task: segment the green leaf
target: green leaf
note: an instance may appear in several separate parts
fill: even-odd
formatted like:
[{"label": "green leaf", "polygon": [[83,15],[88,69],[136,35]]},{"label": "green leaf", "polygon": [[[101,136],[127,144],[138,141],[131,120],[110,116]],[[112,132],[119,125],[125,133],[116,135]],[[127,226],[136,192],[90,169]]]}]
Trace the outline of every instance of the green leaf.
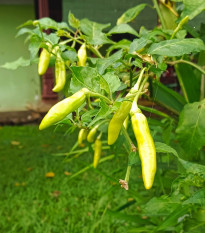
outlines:
[{"label": "green leaf", "polygon": [[42,29],[49,29],[49,28],[57,30],[58,26],[57,22],[54,20],[50,18],[46,17],[43,18],[39,19],[38,20],[39,24],[40,23]]},{"label": "green leaf", "polygon": [[70,30],[70,29],[67,23],[63,22],[59,22],[61,23],[58,23],[58,28],[56,29],[60,30],[61,29],[65,29]]},{"label": "green leaf", "polygon": [[137,152],[130,152],[129,156],[128,157],[128,165],[131,166],[135,164],[140,164],[140,161],[139,156]]},{"label": "green leaf", "polygon": [[179,123],[177,128],[176,131],[178,138],[179,141],[183,147],[186,152],[191,155],[192,153],[192,156],[200,150],[205,144],[205,99],[202,100],[202,101],[189,104],[186,105],[180,115],[179,119]]},{"label": "green leaf", "polygon": [[117,25],[124,23],[126,23],[130,22],[136,18],[139,14],[145,7],[148,4],[140,4],[136,6],[127,10],[126,12],[122,14],[120,18],[118,18],[117,23]]},{"label": "green leaf", "polygon": [[121,59],[123,52],[122,54],[122,50],[119,50],[119,51],[110,56],[110,57],[97,60],[97,67],[99,74],[101,74],[102,75],[107,68],[112,65],[117,61],[120,59]]},{"label": "green leaf", "polygon": [[74,16],[75,15],[70,12],[72,11],[69,11],[68,18],[69,25],[74,28],[78,29],[80,25],[80,23],[79,19],[78,19]]},{"label": "green leaf", "polygon": [[107,50],[107,55],[108,57],[113,50],[117,50],[122,49],[128,51],[130,46],[130,42],[131,43],[129,40],[125,39],[124,39],[120,41],[115,44],[110,46]]},{"label": "green leaf", "polygon": [[2,68],[13,70],[14,70],[20,67],[25,67],[30,65],[31,63],[29,59],[25,59],[22,57],[19,58],[15,61],[12,62],[8,62],[3,65],[0,66]]},{"label": "green leaf", "polygon": [[24,34],[28,34],[26,33],[30,34],[33,34],[33,30],[32,30],[28,28],[21,28],[17,33],[15,37],[17,38],[18,37]]},{"label": "green leaf", "polygon": [[36,35],[35,34],[30,38],[30,42],[28,48],[30,52],[30,57],[32,61],[36,56],[38,52],[41,45],[41,38],[40,38]]},{"label": "green leaf", "polygon": [[87,67],[73,67],[69,68],[71,69],[73,76],[71,80],[71,88],[72,92],[75,92],[79,90],[84,87],[85,87],[92,91],[99,93],[101,93],[100,82],[100,77],[96,69],[95,68]]},{"label": "green leaf", "polygon": [[82,19],[80,22],[80,28],[85,35],[86,35],[85,37],[88,43],[92,45],[93,45],[112,44],[113,42],[109,39],[107,38],[106,34],[101,31],[110,26],[110,24],[101,24],[91,21],[87,19]]},{"label": "green leaf", "polygon": [[176,150],[164,143],[159,142],[155,142],[155,144],[156,152],[161,153],[170,153],[174,155],[178,158],[178,152],[177,154]]},{"label": "green leaf", "polygon": [[204,206],[205,204],[205,188],[202,189],[197,192],[192,196],[190,198],[183,202],[184,205],[191,204],[201,204],[199,205]]},{"label": "green leaf", "polygon": [[97,115],[98,109],[94,109],[87,111],[84,113],[83,114],[81,117],[81,121],[87,126],[91,121],[92,123],[93,118]]},{"label": "green leaf", "polygon": [[103,91],[104,89],[106,93],[110,94],[110,89],[108,84],[106,80],[101,76],[100,77],[100,87]]},{"label": "green leaf", "polygon": [[54,20],[50,18],[46,17],[43,18],[39,19],[38,20],[39,24],[40,23],[41,28],[46,30],[49,29],[59,30],[60,29],[69,29],[68,25],[64,22],[60,23],[58,23]]},{"label": "green leaf", "polygon": [[173,202],[170,197],[164,196],[160,196],[162,197],[154,197],[146,203],[143,209],[143,213],[148,216],[152,217],[153,216],[158,216],[156,217],[162,216],[166,216],[168,215],[176,209],[179,205],[178,203],[173,203]]},{"label": "green leaf", "polygon": [[187,173],[198,174],[202,174],[205,178],[205,166],[200,164],[195,163],[184,160],[180,158],[178,158],[179,161],[186,170]]},{"label": "green leaf", "polygon": [[182,18],[188,15],[190,20],[197,16],[198,15],[203,11],[205,10],[205,1],[203,0],[183,0],[184,6],[185,6],[183,11],[181,15]]},{"label": "green leaf", "polygon": [[29,26],[33,25],[33,20],[29,20],[24,23],[18,26],[17,29],[27,26]]},{"label": "green leaf", "polygon": [[62,54],[62,58],[66,60],[71,60],[69,61],[73,62],[77,61],[78,57],[77,59],[77,54],[74,48],[66,48],[69,50],[64,51]]},{"label": "green leaf", "polygon": [[162,224],[158,226],[156,230],[153,232],[163,231],[161,230],[166,230],[168,227],[173,226],[174,226],[180,222],[180,220],[183,221],[185,214],[187,214],[189,206],[187,205],[185,206],[180,206],[178,207],[172,212],[171,213],[162,223]]},{"label": "green leaf", "polygon": [[108,35],[114,34],[118,34],[127,33],[132,34],[136,36],[140,36],[138,34],[130,25],[126,24],[121,24],[117,25],[111,29],[108,33]]},{"label": "green leaf", "polygon": [[100,103],[100,107],[101,107],[99,111],[98,112],[95,117],[88,126],[89,127],[93,125],[98,121],[102,119],[105,119],[111,112],[110,108],[109,107],[104,100],[101,99]]},{"label": "green leaf", "polygon": [[141,49],[145,47],[150,41],[149,39],[145,37],[140,37],[142,38],[138,39],[133,40],[133,41],[130,45],[129,53],[132,53]]},{"label": "green leaf", "polygon": [[53,45],[56,45],[58,42],[60,38],[61,37],[59,37],[54,33],[50,33],[49,35],[44,33],[44,40],[47,41]]},{"label": "green leaf", "polygon": [[181,56],[185,54],[189,54],[193,52],[199,52],[203,50],[205,50],[205,46],[202,40],[197,38],[190,38],[186,39],[178,39],[168,40],[157,43],[152,44],[148,50],[147,53],[149,54],[153,54],[167,56]]},{"label": "green leaf", "polygon": [[183,108],[183,107],[186,103],[185,99],[180,95],[174,91],[167,87],[161,83],[157,81],[153,81],[152,84],[152,88],[153,94],[152,94],[154,101],[155,101],[163,105],[164,106],[168,109],[178,114]]},{"label": "green leaf", "polygon": [[191,103],[192,102],[199,101],[200,99],[200,87],[201,83],[195,72],[194,73],[195,69],[193,67],[187,64],[178,64],[174,66],[175,68],[180,85],[182,88],[183,93],[186,100]]},{"label": "green leaf", "polygon": [[109,89],[109,93],[113,93],[118,90],[118,89],[121,85],[121,83],[119,77],[113,72],[108,72],[104,75],[103,76],[103,77],[106,81],[108,85]]}]

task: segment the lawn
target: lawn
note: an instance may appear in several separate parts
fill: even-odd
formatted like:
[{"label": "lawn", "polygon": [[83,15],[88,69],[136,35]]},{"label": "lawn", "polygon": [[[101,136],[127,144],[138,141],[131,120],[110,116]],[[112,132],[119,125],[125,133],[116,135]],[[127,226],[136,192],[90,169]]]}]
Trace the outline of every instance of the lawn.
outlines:
[{"label": "lawn", "polygon": [[[43,131],[39,131],[37,126],[32,125],[30,126],[4,126],[0,128],[0,217],[0,232],[11,233],[23,232],[30,233],[58,233],[69,232],[73,233],[110,232],[127,232],[128,228],[143,222],[142,217],[135,215],[139,210],[136,203],[130,206],[136,200],[140,198],[137,193],[137,185],[133,183],[131,191],[125,192],[118,183],[118,178],[124,178],[127,161],[125,156],[116,156],[111,161],[107,161],[99,165],[98,169],[91,168],[72,179],[72,175],[92,163],[92,153],[85,153],[76,158],[66,162],[64,156],[53,156],[54,153],[68,152],[75,143],[77,136],[76,132],[72,135],[66,134],[65,130],[57,129],[54,133],[54,128]],[[52,178],[45,177],[48,172],[53,172],[55,176]]]}]

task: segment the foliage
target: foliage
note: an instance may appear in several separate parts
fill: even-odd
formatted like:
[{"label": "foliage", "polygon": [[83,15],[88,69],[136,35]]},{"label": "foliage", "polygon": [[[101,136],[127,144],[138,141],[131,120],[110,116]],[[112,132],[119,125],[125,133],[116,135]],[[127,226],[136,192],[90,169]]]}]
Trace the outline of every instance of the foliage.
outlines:
[{"label": "foliage", "polygon": [[[84,91],[87,99],[86,103],[82,104],[72,115],[69,111],[69,115],[55,125],[68,127],[68,132],[72,132],[76,128],[91,130],[94,126],[97,132],[95,136],[104,140],[103,151],[108,150],[113,152],[111,156],[104,157],[99,161],[100,165],[105,161],[114,159],[114,154],[124,153],[128,155],[128,165],[124,182],[128,185],[131,167],[135,168],[140,166],[136,143],[130,126],[127,130],[123,126],[117,141],[113,146],[107,146],[107,137],[108,125],[114,113],[118,111],[123,104],[132,102],[149,114],[153,113],[159,116],[161,120],[149,118],[149,124],[155,143],[158,159],[158,169],[153,189],[146,193],[139,187],[139,196],[134,195],[135,201],[141,203],[142,213],[147,217],[129,232],[161,232],[165,231],[176,232],[197,232],[201,231],[204,208],[204,150],[205,138],[204,131],[205,127],[204,116],[204,95],[205,91],[204,80],[205,71],[204,67],[205,63],[204,54],[205,47],[204,42],[204,27],[198,32],[187,23],[195,17],[205,9],[204,4],[200,1],[180,0],[178,5],[173,1],[153,0],[153,4],[158,14],[161,25],[153,30],[148,30],[142,26],[138,32],[128,24],[148,5],[142,4],[134,7],[126,11],[117,21],[116,25],[109,30],[110,24],[102,24],[85,19],[78,19],[70,11],[68,17],[68,23],[58,23],[49,18],[44,18],[34,21],[28,21],[21,26],[17,36],[26,34],[29,42],[30,60],[20,59],[14,63],[4,65],[5,68],[16,68],[20,66],[25,66],[37,61],[37,54],[40,48],[44,48],[50,52],[52,57],[50,64],[54,63],[57,55],[63,59],[67,69],[67,83],[63,90],[65,97],[70,96],[80,90]],[[170,89],[160,82],[160,76],[173,66],[176,72],[182,94]],[[93,145],[85,143],[85,148],[77,149],[77,143],[68,153],[60,155],[75,156],[88,152],[93,152]],[[140,106],[139,99],[142,95],[148,101],[155,102],[164,107],[164,112],[153,108]],[[85,43],[88,56],[84,53],[83,59],[87,61],[86,66],[77,66],[81,58],[79,54],[79,47]],[[89,164],[70,178],[78,177],[93,166]],[[119,218],[127,218],[115,212],[110,214]],[[123,37],[122,41],[118,40],[116,35]],[[144,195],[143,202],[138,199]],[[194,221],[192,216],[198,216]],[[50,33],[46,34],[48,28]]]}]

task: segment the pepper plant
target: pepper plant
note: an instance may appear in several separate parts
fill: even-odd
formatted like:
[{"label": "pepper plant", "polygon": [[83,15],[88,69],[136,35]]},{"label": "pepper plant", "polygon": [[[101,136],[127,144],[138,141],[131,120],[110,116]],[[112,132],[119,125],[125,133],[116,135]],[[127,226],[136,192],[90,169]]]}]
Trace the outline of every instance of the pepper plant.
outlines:
[{"label": "pepper plant", "polygon": [[[205,139],[205,124],[203,120],[205,116],[204,81],[205,50],[203,24],[199,32],[188,23],[205,9],[204,1],[198,0],[194,2],[187,0],[160,1],[152,0],[152,7],[156,9],[159,19],[159,25],[151,31],[142,26],[138,32],[129,25],[148,5],[140,4],[126,11],[117,21],[115,26],[110,29],[110,24],[102,24],[86,19],[78,19],[69,11],[68,18],[68,25],[66,22],[58,23],[49,18],[44,18],[34,21],[30,20],[20,26],[17,36],[26,34],[29,42],[30,59],[26,60],[21,58],[16,62],[4,65],[5,68],[24,66],[34,63],[39,63],[39,75],[44,74],[49,64],[55,67],[55,86],[53,90],[57,92],[62,91],[65,98],[51,108],[42,121],[39,128],[44,129],[52,125],[68,127],[70,133],[75,129],[80,129],[78,141],[67,155],[95,150],[94,165],[95,169],[100,163],[113,159],[115,155],[109,155],[100,159],[101,151],[124,151],[127,157],[128,164],[125,179],[120,179],[121,186],[127,190],[132,166],[139,165],[138,153],[141,159],[143,180],[146,189],[150,189],[153,185],[157,161],[158,161],[159,176],[166,173],[161,165],[168,155],[175,165],[177,160],[180,174],[173,185],[173,191],[167,199],[171,204],[175,201],[177,205],[169,208],[168,215],[160,222],[150,223],[155,231],[163,231],[177,223],[177,219],[187,213],[191,203],[196,203],[197,195],[204,194],[205,167],[192,162],[197,161],[203,162]],[[180,87],[181,93],[175,92],[160,82],[160,77],[171,65],[176,72]],[[162,131],[156,126],[151,125],[151,135],[146,117],[151,122],[150,114],[157,116],[161,123]],[[153,203],[162,202],[162,196],[158,200],[145,204],[147,209],[152,208]],[[151,106],[144,106],[142,99],[151,102]],[[163,111],[154,108],[155,103],[163,107]],[[121,40],[115,40],[114,34],[120,35]],[[133,125],[127,128],[130,118]],[[198,205],[195,210],[198,214],[199,209]],[[74,175],[82,174],[83,170]],[[135,39],[129,39],[128,34]],[[40,59],[37,58],[40,50]],[[86,148],[78,148],[86,145]],[[184,174],[188,175],[182,179]],[[166,207],[164,204],[161,210]],[[177,142],[173,140],[177,137]],[[158,182],[161,178],[156,178]],[[193,188],[188,188],[189,184]],[[47,35],[46,30],[50,31]]]}]

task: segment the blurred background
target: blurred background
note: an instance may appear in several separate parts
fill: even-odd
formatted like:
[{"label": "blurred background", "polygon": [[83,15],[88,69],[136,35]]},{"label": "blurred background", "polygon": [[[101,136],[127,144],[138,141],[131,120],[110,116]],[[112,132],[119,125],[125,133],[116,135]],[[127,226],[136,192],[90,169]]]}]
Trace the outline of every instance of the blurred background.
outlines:
[{"label": "blurred background", "polygon": [[[5,233],[59,233],[63,232],[76,233],[108,232],[124,233],[129,228],[131,232],[152,232],[149,228],[149,224],[158,224],[158,216],[148,217],[150,212],[154,213],[159,206],[159,201],[154,202],[142,211],[142,206],[137,203],[145,203],[155,196],[169,193],[175,175],[170,171],[169,178],[164,181],[165,186],[147,191],[144,190],[140,171],[133,171],[131,178],[131,189],[127,192],[119,187],[118,178],[123,179],[126,171],[127,162],[121,150],[116,148],[107,155],[114,159],[102,164],[99,169],[93,169],[91,165],[93,157],[92,147],[71,156],[65,156],[75,143],[77,139],[77,132],[71,135],[66,128],[53,127],[42,132],[38,130],[38,124],[44,115],[52,105],[58,101],[59,96],[52,91],[54,80],[53,68],[49,68],[46,74],[41,79],[37,72],[37,65],[10,70],[0,68],[0,212],[0,232]],[[91,0],[0,0],[0,65],[14,61],[20,57],[29,58],[29,52],[24,36],[15,38],[18,31],[17,27],[26,21],[46,17],[50,17],[58,22],[67,21],[69,10],[79,19],[86,18],[101,23],[110,23],[114,26],[118,18],[128,9],[142,3],[152,4],[152,0],[103,0],[99,1]],[[156,11],[151,7],[147,7],[130,25],[137,30],[143,25],[148,29],[154,28],[158,23]],[[168,72],[162,75],[161,80],[165,85],[180,92],[175,72],[172,68],[168,68]],[[199,30],[201,23],[205,23],[205,12],[202,13],[188,23]],[[152,129],[156,134],[163,131],[154,120]],[[163,214],[166,215],[166,202],[162,197],[163,209]],[[170,228],[170,232],[184,232],[179,228]],[[179,210],[184,212],[184,219],[188,210],[183,208]],[[155,178],[158,183],[162,182],[160,177]],[[114,158],[114,153],[118,153],[118,156]],[[173,171],[175,166],[170,165]],[[147,226],[146,230],[142,227]],[[202,216],[204,221],[204,212]]]}]

